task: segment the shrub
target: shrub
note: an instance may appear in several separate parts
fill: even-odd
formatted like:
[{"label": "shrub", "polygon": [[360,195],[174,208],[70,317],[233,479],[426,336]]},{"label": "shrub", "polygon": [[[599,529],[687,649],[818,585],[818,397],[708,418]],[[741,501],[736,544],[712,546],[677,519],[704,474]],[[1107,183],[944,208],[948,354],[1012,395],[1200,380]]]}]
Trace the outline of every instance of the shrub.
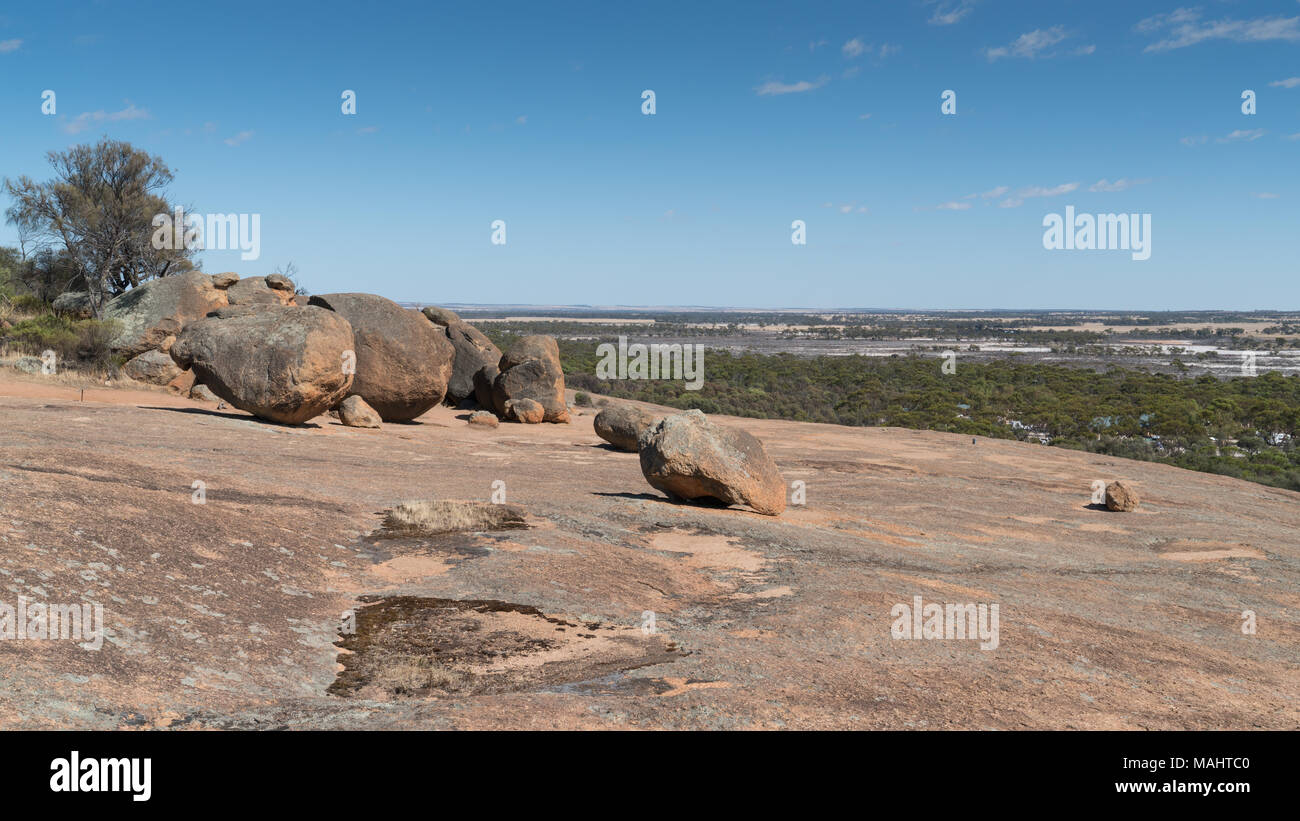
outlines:
[{"label": "shrub", "polygon": [[110,346],[115,330],[114,323],[98,320],[75,320],[50,313],[20,320],[4,334],[4,342],[19,352],[38,356],[48,349],[54,351],[61,363],[102,372],[112,369]]},{"label": "shrub", "polygon": [[576,406],[583,407],[592,407],[593,405],[591,397],[588,393],[579,391],[575,395],[574,402]]}]

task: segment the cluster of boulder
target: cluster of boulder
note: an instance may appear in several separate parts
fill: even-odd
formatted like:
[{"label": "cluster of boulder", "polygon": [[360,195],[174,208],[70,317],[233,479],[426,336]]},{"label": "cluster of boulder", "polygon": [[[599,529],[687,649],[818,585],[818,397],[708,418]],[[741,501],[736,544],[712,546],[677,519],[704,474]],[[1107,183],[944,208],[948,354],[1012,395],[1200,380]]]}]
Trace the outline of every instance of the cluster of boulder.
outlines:
[{"label": "cluster of boulder", "polygon": [[[110,348],[127,359],[122,369],[127,376],[208,400],[221,400],[266,420],[297,425],[330,412],[344,425],[361,429],[414,420],[441,402],[477,409],[467,417],[470,425],[494,428],[502,421],[567,423],[570,419],[558,345],[551,336],[524,336],[503,353],[487,336],[449,310],[432,306],[415,313],[385,298],[368,293],[296,294],[292,281],[278,275],[242,278],[232,273],[211,275],[193,271],[151,281],[111,300],[102,313],[117,324]],[[661,418],[627,403],[606,408],[595,419],[595,431],[617,449],[639,453],[642,471],[649,484],[674,498],[746,505],[761,513],[778,516],[786,506],[784,479],[757,439],[746,432],[713,424],[698,409]],[[55,309],[80,315],[89,310],[89,300],[78,294],[64,294]]]},{"label": "cluster of boulder", "polygon": [[[331,411],[347,426],[362,427],[413,420],[440,403],[478,403],[499,417],[524,422],[567,422],[569,417],[557,344],[548,336],[526,336],[504,354],[481,332],[447,309],[426,308],[422,315],[374,294],[345,293],[310,296],[296,294],[292,281],[280,275],[242,278],[235,273],[209,274],[193,271],[153,280],[116,297],[106,305],[102,317],[115,323],[111,352],[126,359],[121,371],[127,376],[199,398],[221,400],[266,420],[297,425]],[[72,292],[57,299],[56,310],[80,317],[90,312],[88,296]]]}]

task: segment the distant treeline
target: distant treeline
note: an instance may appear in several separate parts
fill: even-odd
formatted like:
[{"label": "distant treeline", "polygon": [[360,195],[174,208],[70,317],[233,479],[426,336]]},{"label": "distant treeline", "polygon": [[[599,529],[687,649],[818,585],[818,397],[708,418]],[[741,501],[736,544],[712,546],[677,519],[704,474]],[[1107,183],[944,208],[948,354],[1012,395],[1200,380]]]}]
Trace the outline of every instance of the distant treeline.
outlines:
[{"label": "distant treeline", "polygon": [[[597,380],[597,341],[559,341],[568,387],[618,398],[634,399],[683,409],[698,408],[707,413],[860,426],[894,426],[988,437],[1049,440],[1052,445],[1167,463],[1300,491],[1300,452],[1293,443],[1300,430],[1300,377],[1272,373],[1229,379],[1206,376],[1188,378],[1129,369],[1091,370],[1002,360],[984,363],[958,362],[955,374],[942,373],[942,357],[799,356],[705,351],[703,389],[687,391],[682,380]],[[510,337],[498,335],[498,344],[509,345]]]}]

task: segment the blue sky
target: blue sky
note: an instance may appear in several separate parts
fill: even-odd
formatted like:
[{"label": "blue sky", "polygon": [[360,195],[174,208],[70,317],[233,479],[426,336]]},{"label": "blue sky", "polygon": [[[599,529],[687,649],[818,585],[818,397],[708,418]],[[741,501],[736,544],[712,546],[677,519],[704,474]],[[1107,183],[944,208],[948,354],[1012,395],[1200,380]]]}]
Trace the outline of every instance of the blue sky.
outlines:
[{"label": "blue sky", "polygon": [[[158,4],[50,2],[6,5],[0,21],[0,175],[48,177],[44,153],[108,135],[160,155],[176,172],[170,194],[202,212],[261,214],[262,257],[242,262],[237,252],[204,252],[203,269],[263,275],[293,259],[311,292],[363,290],[425,302],[852,308],[1300,308],[1300,2],[1015,2],[1004,0],[825,3],[286,3]],[[1124,251],[1047,251],[1042,219],[1069,206],[1080,212],[1151,213],[1152,258],[1136,262]],[[41,91],[57,92],[57,114],[41,115]],[[957,115],[939,112],[944,89],[957,92]],[[356,116],[340,112],[343,89],[357,92]],[[792,220],[807,224],[807,245],[791,245]],[[1257,92],[1257,114],[1242,114],[1242,90]],[[490,243],[492,221],[507,224],[506,245]],[[656,94],[656,114],[641,114],[644,89]],[[3,225],[0,243],[14,244],[14,230]]]}]

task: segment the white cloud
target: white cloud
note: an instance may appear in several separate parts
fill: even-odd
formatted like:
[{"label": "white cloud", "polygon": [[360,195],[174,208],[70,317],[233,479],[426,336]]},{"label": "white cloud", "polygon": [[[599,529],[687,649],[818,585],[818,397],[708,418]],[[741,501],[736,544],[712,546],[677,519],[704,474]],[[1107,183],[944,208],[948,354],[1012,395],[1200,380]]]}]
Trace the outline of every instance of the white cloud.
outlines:
[{"label": "white cloud", "polygon": [[16,51],[21,47],[23,40],[21,39],[10,39],[8,40],[0,41],[0,54],[10,53]]},{"label": "white cloud", "polygon": [[930,25],[951,25],[958,22],[972,12],[975,4],[975,0],[941,0],[928,21]]},{"label": "white cloud", "polygon": [[1300,140],[1300,132],[1296,132],[1298,133],[1284,136],[1284,139],[1292,141]]},{"label": "white cloud", "polygon": [[232,137],[225,139],[224,142],[229,146],[237,146],[250,139],[254,134],[254,132],[250,130],[242,131]]},{"label": "white cloud", "polygon": [[1196,136],[1184,137],[1180,139],[1180,142],[1185,145],[1191,146],[1200,145],[1208,142],[1208,137],[1201,135],[1203,136]]},{"label": "white cloud", "polygon": [[999,197],[1005,194],[1010,190],[1008,186],[998,186],[980,195],[981,197],[986,199]]},{"label": "white cloud", "polygon": [[936,206],[936,210],[952,210],[957,211],[970,209],[972,205],[968,202],[949,201]]},{"label": "white cloud", "polygon": [[1268,84],[1272,87],[1293,88],[1300,86],[1300,77],[1292,77],[1283,80],[1275,81]]},{"label": "white cloud", "polygon": [[1009,198],[999,203],[999,208],[1013,208],[1018,207],[1023,204],[1024,200],[1023,199]]},{"label": "white cloud", "polygon": [[92,123],[125,121],[140,119],[148,119],[152,116],[147,110],[138,108],[128,101],[127,107],[117,112],[106,112],[102,110],[79,114],[64,126],[64,131],[69,134],[77,134],[89,128]]},{"label": "white cloud", "polygon": [[1066,39],[1064,26],[1058,25],[1045,30],[1036,30],[1023,34],[1007,46],[985,49],[985,55],[990,62],[1007,57],[1017,57],[1030,59],[1054,56],[1051,52],[1045,54],[1044,51]]},{"label": "white cloud", "polygon": [[774,81],[770,81],[756,88],[756,92],[759,96],[778,95],[807,92],[824,86],[830,80],[825,75],[814,81],[801,81],[790,84]]},{"label": "white cloud", "polygon": [[1260,199],[1276,199],[1280,196],[1278,194],[1270,192],[1258,192],[1251,195]]},{"label": "white cloud", "polygon": [[859,114],[858,120],[866,120],[871,118],[872,114],[870,113]]},{"label": "white cloud", "polygon": [[1145,184],[1150,182],[1149,178],[1130,180],[1126,178],[1121,178],[1113,182],[1103,178],[1089,187],[1089,192],[1120,192],[1137,185]]},{"label": "white cloud", "polygon": [[1044,197],[1051,197],[1073,192],[1079,187],[1079,183],[1071,182],[1049,188],[1040,186],[1034,186],[1020,190],[1017,194],[1019,198]]},{"label": "white cloud", "polygon": [[1263,129],[1255,129],[1243,130],[1239,129],[1231,132],[1224,137],[1218,138],[1215,142],[1224,143],[1243,141],[1253,141],[1262,137],[1267,132]]},{"label": "white cloud", "polygon": [[1187,47],[1206,41],[1220,39],[1238,42],[1260,42],[1273,40],[1300,41],[1300,17],[1278,17],[1237,20],[1227,18],[1211,21],[1202,21],[1200,8],[1180,8],[1173,12],[1153,16],[1140,21],[1135,28],[1140,32],[1164,37],[1146,46],[1145,52],[1158,52]]},{"label": "white cloud", "polygon": [[842,47],[842,52],[846,57],[853,58],[860,56],[867,50],[867,46],[858,38],[853,38],[845,43]]}]

